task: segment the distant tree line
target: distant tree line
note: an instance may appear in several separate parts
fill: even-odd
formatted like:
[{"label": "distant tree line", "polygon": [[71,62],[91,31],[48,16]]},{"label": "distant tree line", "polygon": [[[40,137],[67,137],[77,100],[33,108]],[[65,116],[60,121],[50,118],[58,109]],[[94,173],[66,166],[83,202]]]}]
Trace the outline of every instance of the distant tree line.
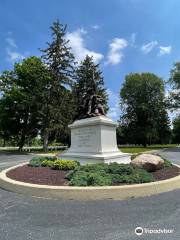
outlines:
[{"label": "distant tree line", "polygon": [[117,130],[117,138],[119,144],[140,144],[146,146],[152,144],[180,143],[180,114],[173,120],[171,127],[171,125],[167,110],[179,112],[178,111],[180,108],[180,63],[176,63],[171,71],[170,78],[168,83],[172,85],[172,91],[168,93],[168,97],[165,96],[165,83],[162,79],[155,75],[151,73],[132,73],[126,76],[125,81],[120,91],[120,104],[122,112],[119,122],[119,126]]},{"label": "distant tree line", "polygon": [[[99,64],[95,64],[92,57],[88,56],[80,63],[76,64],[72,51],[66,38],[66,27],[57,20],[52,24],[51,28],[52,38],[45,49],[41,49],[42,57],[32,56],[27,58],[19,63],[15,63],[13,69],[5,71],[0,75],[0,144],[4,146],[9,145],[17,145],[21,151],[25,144],[29,145],[37,143],[41,143],[46,152],[49,144],[55,143],[70,144],[70,133],[67,125],[71,123],[81,114],[79,108],[83,95],[91,85],[93,75],[96,83],[97,94],[103,96],[105,113],[108,111],[108,96],[104,85],[104,81]],[[125,81],[120,92],[120,105],[122,112],[119,122],[119,126],[117,130],[118,143],[124,144],[128,143],[148,145],[146,144],[159,143],[180,142],[180,119],[178,116],[173,123],[173,131],[170,127],[170,123],[167,112],[168,109],[175,110],[179,109],[180,105],[179,88],[180,90],[180,63],[176,63],[171,72],[170,83],[173,89],[168,98],[165,97],[165,84],[163,80],[151,73],[133,73],[126,76]]]}]

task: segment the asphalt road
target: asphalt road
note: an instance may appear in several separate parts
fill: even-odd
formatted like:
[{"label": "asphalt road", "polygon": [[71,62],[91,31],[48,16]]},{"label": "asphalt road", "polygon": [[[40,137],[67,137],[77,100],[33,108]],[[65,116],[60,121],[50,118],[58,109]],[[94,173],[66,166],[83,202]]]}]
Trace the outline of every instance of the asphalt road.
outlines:
[{"label": "asphalt road", "polygon": [[178,164],[180,165],[180,147],[176,148],[165,149],[164,151],[159,151],[159,154],[166,159],[171,160],[173,163]]},{"label": "asphalt road", "polygon": [[[111,200],[105,201],[65,201],[44,199],[27,197],[22,195],[9,192],[0,189],[0,240],[52,240],[110,240],[149,239],[180,240],[180,190],[170,192],[144,198],[131,199],[124,201],[115,201]],[[2,169],[18,162],[22,162],[32,157],[27,155],[10,155],[0,154],[0,168]],[[138,226],[149,229],[172,229],[173,233],[163,234],[145,233],[141,236],[135,236],[134,229]],[[171,149],[160,153],[165,157],[176,163],[180,162],[180,149]]]}]

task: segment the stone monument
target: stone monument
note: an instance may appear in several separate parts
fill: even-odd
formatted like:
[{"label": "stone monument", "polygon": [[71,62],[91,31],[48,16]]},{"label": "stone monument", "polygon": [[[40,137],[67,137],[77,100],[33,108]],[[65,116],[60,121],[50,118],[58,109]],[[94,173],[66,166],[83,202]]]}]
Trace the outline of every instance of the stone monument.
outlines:
[{"label": "stone monument", "polygon": [[129,163],[131,159],[131,154],[123,153],[118,149],[117,145],[116,134],[116,130],[117,124],[107,117],[105,115],[104,109],[102,104],[103,102],[103,98],[97,94],[96,85],[94,77],[92,77],[92,85],[84,94],[82,98],[82,102],[79,108],[80,115],[76,121],[68,127],[71,129],[71,146],[66,152],[62,153],[59,157],[63,159],[76,160],[82,164],[93,163],[109,163],[113,162],[122,163]]}]

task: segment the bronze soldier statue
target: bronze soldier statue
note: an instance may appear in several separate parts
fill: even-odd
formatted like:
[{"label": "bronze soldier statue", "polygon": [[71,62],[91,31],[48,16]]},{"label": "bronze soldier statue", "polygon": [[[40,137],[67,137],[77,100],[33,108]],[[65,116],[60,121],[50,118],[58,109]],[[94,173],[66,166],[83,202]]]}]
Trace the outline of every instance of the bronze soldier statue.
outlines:
[{"label": "bronze soldier statue", "polygon": [[94,76],[94,72],[93,74],[92,81],[92,85],[90,86],[86,92],[86,93],[83,94],[82,98],[82,102],[80,106],[81,116],[79,116],[80,119],[85,118],[98,116],[102,115],[106,115],[105,114],[103,106],[103,97],[99,95],[95,93],[97,93],[95,80]]}]

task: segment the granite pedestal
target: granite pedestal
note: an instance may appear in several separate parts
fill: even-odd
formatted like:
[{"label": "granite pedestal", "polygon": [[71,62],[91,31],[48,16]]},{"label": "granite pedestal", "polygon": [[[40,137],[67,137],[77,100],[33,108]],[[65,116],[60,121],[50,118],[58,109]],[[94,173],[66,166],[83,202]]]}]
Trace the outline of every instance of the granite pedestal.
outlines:
[{"label": "granite pedestal", "polygon": [[113,162],[122,163],[129,163],[131,158],[131,154],[123,153],[118,149],[117,145],[116,134],[116,130],[117,124],[107,117],[103,116],[99,116],[97,117],[93,117],[75,121],[73,124],[69,125],[69,127],[71,130],[71,147],[67,151],[62,153],[59,157],[62,159],[77,160],[82,164],[93,163],[109,163]]}]

